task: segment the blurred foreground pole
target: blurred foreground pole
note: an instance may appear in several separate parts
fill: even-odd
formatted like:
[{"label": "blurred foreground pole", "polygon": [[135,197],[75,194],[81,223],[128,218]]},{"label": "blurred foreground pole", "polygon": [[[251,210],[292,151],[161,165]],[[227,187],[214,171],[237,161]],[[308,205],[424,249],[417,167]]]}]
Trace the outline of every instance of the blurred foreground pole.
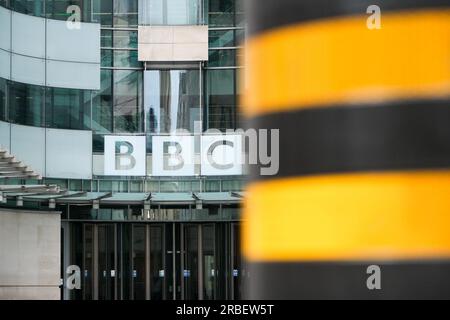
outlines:
[{"label": "blurred foreground pole", "polygon": [[276,176],[261,176],[259,170],[252,170],[244,212],[243,250],[250,277],[246,287],[248,299],[293,299],[314,298],[335,299],[450,298],[450,0],[248,0],[249,36],[247,47],[246,92],[243,101],[248,127],[259,129],[280,129],[280,170]]}]

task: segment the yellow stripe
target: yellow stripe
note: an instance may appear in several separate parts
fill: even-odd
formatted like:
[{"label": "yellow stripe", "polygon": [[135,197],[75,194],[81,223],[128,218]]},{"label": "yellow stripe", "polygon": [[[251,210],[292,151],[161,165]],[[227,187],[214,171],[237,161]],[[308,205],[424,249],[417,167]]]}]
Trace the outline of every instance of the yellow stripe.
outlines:
[{"label": "yellow stripe", "polygon": [[369,30],[366,25],[367,16],[357,16],[329,19],[277,29],[249,40],[246,46],[246,57],[248,69],[245,74],[246,92],[242,101],[246,115],[252,116],[270,112],[285,111],[290,109],[344,103],[379,102],[408,98],[448,97],[450,93],[450,9],[446,10],[429,10],[382,14],[382,30]]},{"label": "yellow stripe", "polygon": [[450,171],[430,172],[375,173],[297,178],[256,183],[249,186],[245,202],[242,243],[245,257],[252,261],[296,261],[380,259],[388,259],[450,257]]}]

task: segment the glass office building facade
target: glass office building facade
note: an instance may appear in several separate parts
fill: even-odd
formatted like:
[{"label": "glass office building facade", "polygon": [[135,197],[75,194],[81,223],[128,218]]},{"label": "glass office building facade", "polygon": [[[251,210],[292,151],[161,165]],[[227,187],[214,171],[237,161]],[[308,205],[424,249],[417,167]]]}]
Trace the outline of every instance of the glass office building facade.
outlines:
[{"label": "glass office building facade", "polygon": [[[38,210],[58,210],[62,212],[61,261],[62,279],[68,265],[80,266],[82,283],[81,290],[61,289],[63,299],[237,299],[241,296],[240,283],[245,273],[240,264],[240,205],[244,184],[242,176],[207,176],[199,175],[174,177],[140,176],[109,176],[104,173],[101,160],[105,149],[105,136],[143,136],[147,138],[146,152],[148,157],[153,156],[152,136],[169,134],[178,128],[194,131],[195,122],[201,122],[204,129],[218,129],[222,131],[239,128],[239,109],[241,61],[240,48],[245,35],[245,24],[241,0],[78,0],[48,0],[34,1],[2,0],[0,4],[3,14],[11,16],[12,30],[0,34],[5,45],[0,48],[0,63],[3,70],[0,74],[0,121],[10,132],[3,145],[19,154],[27,163],[26,148],[20,145],[24,130],[42,132],[44,148],[43,159],[29,158],[35,168],[41,168],[43,180],[6,179],[0,183],[19,185],[36,184],[58,185],[66,194],[54,198],[56,205],[51,207],[51,196],[41,195],[24,199],[23,207]],[[159,27],[208,26],[208,61],[191,62],[169,61],[155,63],[139,60],[139,26]],[[80,61],[66,53],[67,59],[58,58],[53,47],[58,45],[58,33],[51,26],[68,21],[74,14],[79,16],[83,32],[96,25],[97,31],[91,33],[92,42],[98,41],[99,61],[91,61],[83,51],[89,51],[89,43],[78,48]],[[17,37],[27,25],[20,24],[14,29],[15,19],[43,23],[46,36],[41,38],[45,49],[31,59],[25,49],[21,51]],[[79,168],[83,174],[74,174],[78,169],[60,170],[61,162],[53,166],[60,154],[62,140],[77,148],[89,148],[90,168]],[[68,79],[63,78],[64,68],[51,66],[65,60],[68,68],[77,63]],[[14,208],[17,203],[14,194],[1,206]],[[98,77],[98,84],[88,84],[93,77]],[[22,72],[28,62],[32,68]],[[61,138],[53,139],[53,132]]]}]

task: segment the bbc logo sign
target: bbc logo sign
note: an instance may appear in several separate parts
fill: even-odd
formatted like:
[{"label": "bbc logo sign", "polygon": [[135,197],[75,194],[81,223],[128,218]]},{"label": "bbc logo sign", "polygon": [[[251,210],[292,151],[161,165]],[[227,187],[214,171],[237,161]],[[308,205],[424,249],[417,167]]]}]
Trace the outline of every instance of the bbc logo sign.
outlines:
[{"label": "bbc logo sign", "polygon": [[[185,135],[155,136],[151,137],[152,141],[152,154],[151,173],[147,173],[147,156],[146,152],[147,136],[105,136],[104,169],[104,174],[108,176],[145,176],[149,175],[158,177],[177,176],[196,176],[196,165],[200,165],[200,175],[208,176],[243,175],[244,155],[242,145],[242,136],[238,134],[232,135],[211,135],[197,136]],[[196,142],[200,144],[200,148],[196,148]]]}]

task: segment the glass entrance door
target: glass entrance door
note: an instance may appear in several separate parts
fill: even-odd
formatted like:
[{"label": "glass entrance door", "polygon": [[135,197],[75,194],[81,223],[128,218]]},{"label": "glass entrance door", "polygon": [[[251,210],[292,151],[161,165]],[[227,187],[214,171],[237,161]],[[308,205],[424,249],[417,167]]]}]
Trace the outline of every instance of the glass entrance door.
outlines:
[{"label": "glass entrance door", "polygon": [[116,225],[112,224],[99,225],[95,224],[85,224],[83,229],[83,243],[84,247],[83,260],[84,269],[83,276],[83,298],[86,300],[113,300],[117,298],[116,280],[117,278],[117,268]]}]

